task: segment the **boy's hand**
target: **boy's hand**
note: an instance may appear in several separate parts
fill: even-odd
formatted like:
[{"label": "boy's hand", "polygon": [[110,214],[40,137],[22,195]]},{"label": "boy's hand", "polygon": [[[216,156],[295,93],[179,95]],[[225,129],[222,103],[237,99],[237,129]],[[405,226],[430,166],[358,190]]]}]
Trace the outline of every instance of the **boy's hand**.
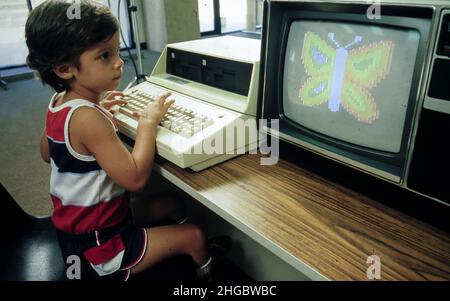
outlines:
[{"label": "boy's hand", "polygon": [[149,102],[146,108],[141,112],[134,112],[133,114],[135,118],[143,118],[147,120],[155,123],[155,125],[159,124],[172,104],[176,101],[172,99],[170,100],[166,100],[172,93],[168,92],[162,95],[160,95],[154,102]]},{"label": "boy's hand", "polygon": [[112,113],[113,115],[115,112],[114,108],[113,110],[112,108],[116,105],[122,106],[127,104],[128,102],[124,100],[120,99],[120,98],[125,96],[126,95],[122,92],[116,91],[110,91],[106,92],[103,98],[100,102],[100,106],[101,106]]}]

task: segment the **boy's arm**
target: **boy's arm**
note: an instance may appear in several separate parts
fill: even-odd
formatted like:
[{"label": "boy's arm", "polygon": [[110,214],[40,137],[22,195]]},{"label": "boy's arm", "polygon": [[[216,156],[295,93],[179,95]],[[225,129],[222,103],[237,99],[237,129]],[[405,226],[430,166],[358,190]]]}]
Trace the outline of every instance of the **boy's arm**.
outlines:
[{"label": "boy's arm", "polygon": [[48,140],[46,131],[45,127],[44,129],[41,136],[40,143],[40,153],[42,158],[45,162],[50,163],[50,158]]},{"label": "boy's arm", "polygon": [[70,124],[70,137],[71,141],[80,141],[85,147],[96,159],[98,163],[112,179],[116,183],[128,190],[135,191],[142,189],[149,178],[153,163],[155,152],[156,122],[151,121],[141,118],[138,127],[135,145],[131,153],[127,150],[115,132],[109,120],[102,114],[95,109],[87,107],[81,107],[74,112]]}]

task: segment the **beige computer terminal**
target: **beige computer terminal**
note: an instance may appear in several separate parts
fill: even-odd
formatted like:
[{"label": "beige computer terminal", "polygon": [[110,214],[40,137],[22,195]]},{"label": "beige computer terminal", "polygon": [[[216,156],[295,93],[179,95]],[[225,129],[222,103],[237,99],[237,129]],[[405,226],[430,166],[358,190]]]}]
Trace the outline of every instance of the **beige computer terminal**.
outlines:
[{"label": "beige computer terminal", "polygon": [[129,105],[121,108],[115,117],[118,122],[120,132],[133,139],[136,135],[137,121],[131,118],[133,112],[141,110],[158,95],[170,91],[176,102],[157,128],[157,153],[168,160],[183,168],[190,168],[196,172],[244,153],[257,147],[256,115],[260,53],[260,41],[255,39],[231,36],[223,36],[166,45],[153,71],[146,81],[125,91]]}]

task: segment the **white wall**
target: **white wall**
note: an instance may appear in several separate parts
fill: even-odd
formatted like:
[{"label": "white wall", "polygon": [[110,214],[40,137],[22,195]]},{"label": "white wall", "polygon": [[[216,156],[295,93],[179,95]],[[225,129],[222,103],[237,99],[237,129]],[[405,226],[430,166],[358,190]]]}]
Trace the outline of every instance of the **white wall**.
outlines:
[{"label": "white wall", "polygon": [[145,28],[147,45],[148,49],[155,51],[162,51],[162,50],[166,44],[167,38],[166,22],[165,18],[164,5],[164,0],[145,0],[143,3],[143,7],[144,17],[143,24]]},{"label": "white wall", "polygon": [[144,19],[142,23],[144,24],[147,47],[151,50],[159,52],[163,50],[166,44],[200,38],[199,22],[198,17],[198,0],[144,0],[143,5]]}]

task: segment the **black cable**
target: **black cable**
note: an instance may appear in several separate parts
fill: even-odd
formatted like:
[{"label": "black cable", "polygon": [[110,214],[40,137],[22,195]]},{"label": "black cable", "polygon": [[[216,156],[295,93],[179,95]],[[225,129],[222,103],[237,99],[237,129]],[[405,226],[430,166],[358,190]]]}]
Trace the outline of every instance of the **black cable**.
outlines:
[{"label": "black cable", "polygon": [[[134,71],[135,69],[136,79],[138,80],[140,76],[135,62],[132,56],[130,49],[127,44],[124,37],[122,30],[122,28],[120,25],[120,10],[121,0],[118,0],[118,5],[117,10],[119,26],[120,34],[123,42],[125,46],[133,65]],[[131,26],[133,26],[132,24]]]}]

